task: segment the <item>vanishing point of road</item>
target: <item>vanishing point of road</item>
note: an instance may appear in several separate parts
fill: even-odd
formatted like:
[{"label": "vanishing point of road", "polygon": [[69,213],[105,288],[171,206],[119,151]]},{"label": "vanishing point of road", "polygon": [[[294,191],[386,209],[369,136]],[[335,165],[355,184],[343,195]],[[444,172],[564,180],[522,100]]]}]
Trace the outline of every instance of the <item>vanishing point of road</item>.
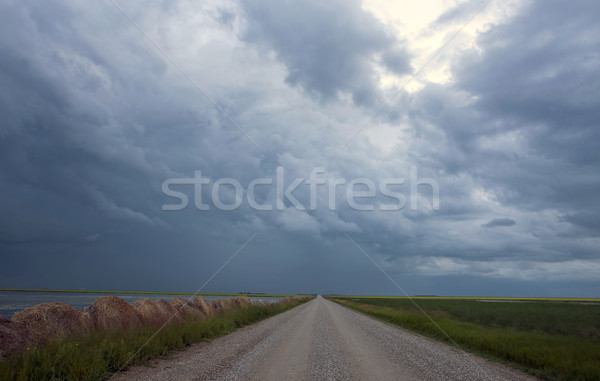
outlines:
[{"label": "vanishing point of road", "polygon": [[209,342],[196,344],[168,359],[153,360],[148,366],[138,366],[116,375],[111,379],[115,381],[134,380],[476,380],[534,380],[534,378],[500,364],[492,362],[464,352],[454,347],[425,338],[390,325],[336,304],[320,297],[283,313]]}]

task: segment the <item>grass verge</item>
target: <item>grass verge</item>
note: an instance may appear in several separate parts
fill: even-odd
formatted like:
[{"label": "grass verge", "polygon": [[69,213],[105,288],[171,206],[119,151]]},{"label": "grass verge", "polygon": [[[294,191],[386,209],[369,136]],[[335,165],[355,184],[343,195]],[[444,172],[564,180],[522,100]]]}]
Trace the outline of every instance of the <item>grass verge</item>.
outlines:
[{"label": "grass verge", "polygon": [[[85,336],[54,339],[50,340],[41,348],[31,347],[24,353],[0,361],[0,380],[105,380],[120,369],[158,329],[151,327],[142,327],[135,329],[118,332],[96,332]],[[237,329],[283,312],[307,301],[306,299],[299,301],[283,301],[264,306],[255,305],[227,310],[220,316],[201,321],[190,321],[183,325],[169,325],[159,332],[135,357],[128,365],[136,365],[153,358],[166,355],[173,350],[183,348],[191,344],[227,334]]]},{"label": "grass verge", "polygon": [[[596,319],[600,309],[596,306],[587,309],[588,314],[581,314],[583,309],[591,306],[563,305],[547,305],[519,303],[483,303],[474,301],[440,300],[427,303],[417,302],[433,319],[461,348],[514,366],[542,379],[553,380],[600,380],[600,342],[598,338],[600,331],[600,321]],[[341,304],[380,319],[452,345],[446,336],[421,312],[408,300],[401,300],[368,298],[348,300],[331,299]]]}]

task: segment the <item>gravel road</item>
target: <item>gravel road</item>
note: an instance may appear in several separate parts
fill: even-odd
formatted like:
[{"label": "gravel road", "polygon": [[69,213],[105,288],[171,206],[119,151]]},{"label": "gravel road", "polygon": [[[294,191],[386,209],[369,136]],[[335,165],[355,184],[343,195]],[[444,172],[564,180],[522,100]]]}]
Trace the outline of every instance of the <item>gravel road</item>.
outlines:
[{"label": "gravel road", "polygon": [[318,297],[314,300],[286,312],[207,343],[199,343],[165,360],[154,360],[147,366],[135,367],[114,376],[111,380],[117,381],[132,380],[536,380],[531,377],[509,368],[463,352],[457,349],[402,330]]}]

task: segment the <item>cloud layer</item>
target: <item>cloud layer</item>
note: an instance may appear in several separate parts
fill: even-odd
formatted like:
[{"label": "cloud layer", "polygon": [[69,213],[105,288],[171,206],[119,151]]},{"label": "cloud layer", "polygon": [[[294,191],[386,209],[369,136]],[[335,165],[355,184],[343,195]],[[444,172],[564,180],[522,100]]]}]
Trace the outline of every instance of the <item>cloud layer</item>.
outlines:
[{"label": "cloud layer", "polygon": [[[76,4],[56,1],[36,4],[9,2],[0,5],[0,112],[3,118],[0,133],[0,252],[3,260],[0,287],[20,287],[194,290],[256,233],[255,237],[208,288],[213,291],[316,292],[395,294],[399,293],[347,237],[347,233],[410,293],[495,294],[597,296],[599,284],[600,170],[599,136],[600,104],[600,28],[594,16],[600,11],[595,3],[529,2],[511,16],[479,30],[473,46],[448,48],[443,62],[452,78],[439,83],[419,78],[420,88],[411,92],[385,81],[390,77],[405,81],[420,69],[405,37],[373,15],[360,2],[211,2],[200,5],[179,1],[149,8],[136,3],[123,3],[123,10],[162,48],[162,52],[112,3]],[[212,183],[195,196],[210,201],[212,184],[220,178],[234,178],[246,190],[254,179],[270,179],[276,184],[278,167],[285,169],[284,186],[322,166],[326,181],[345,179],[347,184],[335,189],[334,209],[328,185],[318,186],[313,210],[299,211],[287,202],[282,210],[256,211],[246,203],[234,211],[198,210],[191,205],[182,211],[162,211],[162,205],[174,201],[162,193],[163,180],[191,178],[197,170]],[[389,188],[407,199],[401,211],[357,211],[344,202],[344,188],[354,178],[366,178],[378,184],[387,179],[405,180]],[[464,2],[446,11],[421,34],[458,29],[474,11],[473,2]],[[262,204],[277,205],[277,186],[256,186],[256,200]],[[303,182],[293,194],[304,207],[311,205],[310,186]],[[425,180],[417,188],[414,175],[439,185],[439,210],[434,210],[435,193]],[[373,205],[392,205],[396,200],[378,193]],[[372,120],[374,114],[394,93],[399,95]],[[347,146],[343,145],[369,120],[369,125]],[[174,187],[193,198],[192,186]],[[236,201],[232,193],[223,192],[222,202]],[[180,68],[202,88],[197,88]]]}]

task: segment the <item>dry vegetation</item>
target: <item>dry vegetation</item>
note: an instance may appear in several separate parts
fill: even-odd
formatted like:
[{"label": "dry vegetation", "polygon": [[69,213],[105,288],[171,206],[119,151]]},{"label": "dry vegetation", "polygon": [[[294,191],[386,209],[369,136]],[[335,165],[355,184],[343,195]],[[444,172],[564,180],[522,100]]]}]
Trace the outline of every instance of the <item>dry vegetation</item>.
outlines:
[{"label": "dry vegetation", "polygon": [[47,303],[34,306],[15,314],[12,320],[0,319],[0,380],[98,380],[106,378],[123,367],[138,364],[154,357],[167,355],[172,350],[229,333],[236,329],[282,312],[306,301],[308,297],[285,298],[276,303],[251,303],[246,296],[209,302],[198,296],[190,300],[177,298],[169,302],[163,299],[155,301],[145,298],[130,304],[115,296],[104,296],[81,312],[63,303]]}]

